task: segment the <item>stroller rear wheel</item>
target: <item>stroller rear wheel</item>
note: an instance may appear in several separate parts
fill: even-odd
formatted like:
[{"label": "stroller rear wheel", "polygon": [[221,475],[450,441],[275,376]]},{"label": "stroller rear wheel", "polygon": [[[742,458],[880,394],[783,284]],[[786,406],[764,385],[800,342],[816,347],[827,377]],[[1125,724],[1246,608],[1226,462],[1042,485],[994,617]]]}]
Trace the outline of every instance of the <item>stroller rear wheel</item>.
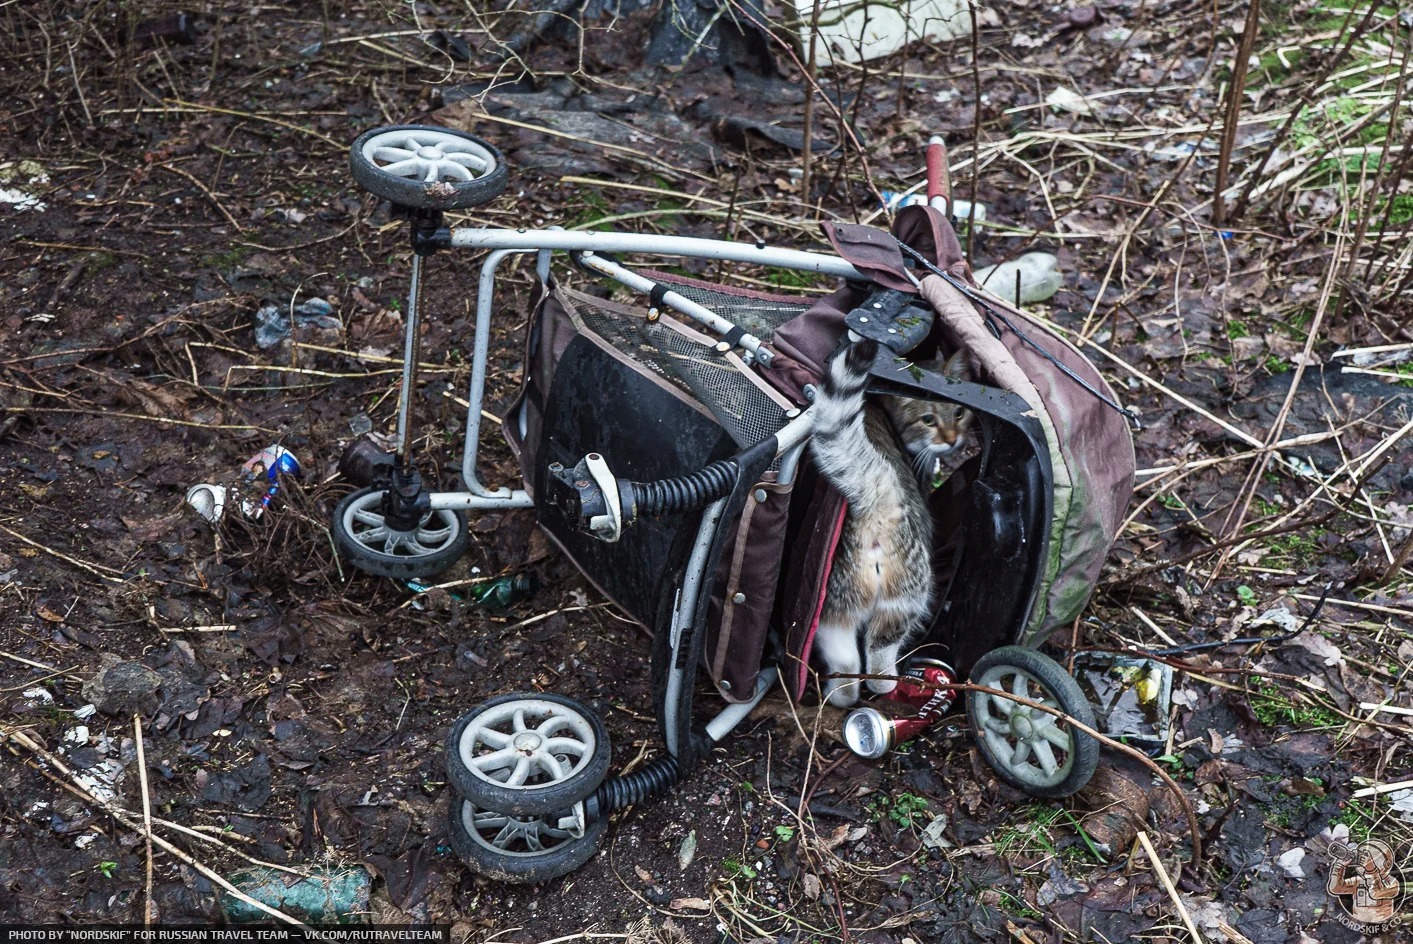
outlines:
[{"label": "stroller rear wheel", "polygon": [[594,711],[568,697],[546,693],[505,695],[490,699],[460,718],[450,732],[446,746],[447,776],[458,794],[482,809],[520,816],[550,814],[569,808],[592,795],[607,775],[611,754],[610,738]]},{"label": "stroller rear wheel", "polygon": [[574,824],[566,821],[577,817],[560,817],[556,814],[519,816],[482,809],[470,801],[453,795],[449,815],[449,839],[457,854],[476,872],[500,881],[519,883],[543,882],[572,872],[590,859],[597,849],[607,825],[607,818],[601,818],[585,823],[580,817]]},{"label": "stroller rear wheel", "polygon": [[348,495],[336,508],[331,522],[335,545],[339,552],[357,568],[373,575],[397,579],[421,578],[434,576],[446,570],[462,556],[468,543],[468,533],[464,516],[460,511],[436,510],[427,513],[410,532],[389,528],[382,511],[384,489],[366,488]]},{"label": "stroller rear wheel", "polygon": [[[1098,766],[1099,742],[1052,715],[1000,696],[968,691],[967,712],[978,747],[988,763],[1003,780],[1029,794],[1046,799],[1070,796],[1088,783]],[[991,651],[978,660],[969,676],[973,684],[1008,692],[1055,709],[1092,728],[1094,724],[1093,712],[1075,680],[1055,661],[1035,650],[1009,645]]]}]

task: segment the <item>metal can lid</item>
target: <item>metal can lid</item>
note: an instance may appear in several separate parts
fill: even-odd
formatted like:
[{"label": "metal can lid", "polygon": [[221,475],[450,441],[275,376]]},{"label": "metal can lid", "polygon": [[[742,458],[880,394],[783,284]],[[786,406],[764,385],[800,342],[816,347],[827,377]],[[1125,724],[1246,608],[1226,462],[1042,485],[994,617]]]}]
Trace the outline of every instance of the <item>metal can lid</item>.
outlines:
[{"label": "metal can lid", "polygon": [[843,726],[843,734],[845,742],[851,751],[862,758],[877,759],[885,755],[891,747],[892,724],[888,718],[877,710],[869,707],[865,707],[854,710],[846,717]]}]

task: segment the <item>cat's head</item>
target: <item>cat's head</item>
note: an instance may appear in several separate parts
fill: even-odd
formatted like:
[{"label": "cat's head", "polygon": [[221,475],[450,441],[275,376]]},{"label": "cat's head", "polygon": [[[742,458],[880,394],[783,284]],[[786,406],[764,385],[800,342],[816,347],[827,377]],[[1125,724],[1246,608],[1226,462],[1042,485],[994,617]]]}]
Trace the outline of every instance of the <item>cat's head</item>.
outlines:
[{"label": "cat's head", "polygon": [[[973,417],[972,411],[952,403],[889,396],[882,398],[882,405],[904,446],[914,471],[921,481],[931,480],[941,458],[963,445]],[[944,362],[920,363],[921,367],[936,372],[953,381],[970,380],[969,372],[962,352],[958,352]]]}]

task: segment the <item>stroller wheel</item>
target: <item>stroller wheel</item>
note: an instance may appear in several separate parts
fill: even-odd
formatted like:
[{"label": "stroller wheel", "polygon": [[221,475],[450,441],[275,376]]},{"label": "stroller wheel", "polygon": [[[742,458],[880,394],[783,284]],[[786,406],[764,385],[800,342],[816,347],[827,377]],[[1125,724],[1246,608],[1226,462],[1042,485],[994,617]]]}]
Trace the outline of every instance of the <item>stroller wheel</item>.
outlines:
[{"label": "stroller wheel", "polygon": [[[1003,780],[1033,796],[1051,798],[1070,796],[1089,782],[1098,764],[1099,742],[1049,714],[998,696],[968,691],[967,710],[974,737],[987,762]],[[986,653],[973,667],[970,680],[977,685],[1003,690],[1056,709],[1093,728],[1093,713],[1076,681],[1055,661],[1035,650],[1009,645]]]},{"label": "stroller wheel", "polygon": [[431,510],[412,531],[399,531],[388,528],[382,512],[383,489],[366,488],[348,495],[336,508],[331,522],[335,545],[339,552],[357,568],[373,575],[398,579],[430,577],[440,573],[457,561],[465,551],[468,541],[466,522],[461,511]]},{"label": "stroller wheel", "polygon": [[449,839],[457,854],[476,872],[500,881],[516,883],[542,882],[564,875],[580,867],[593,856],[607,826],[607,818],[601,818],[587,823],[582,820],[582,806],[577,812],[562,817],[556,814],[519,816],[481,809],[470,801],[453,795],[449,815]]},{"label": "stroller wheel", "polygon": [[505,189],[508,173],[503,155],[492,145],[468,134],[439,127],[415,125],[400,125],[373,129],[358,137],[350,151],[350,166],[355,180],[366,189],[396,205],[427,210],[461,209],[488,203]]},{"label": "stroller wheel", "polygon": [[508,694],[488,700],[459,719],[448,736],[446,750],[448,778],[459,795],[480,808],[519,816],[553,813],[573,806],[593,794],[608,773],[611,749],[607,732],[594,712],[574,700],[554,694]]}]

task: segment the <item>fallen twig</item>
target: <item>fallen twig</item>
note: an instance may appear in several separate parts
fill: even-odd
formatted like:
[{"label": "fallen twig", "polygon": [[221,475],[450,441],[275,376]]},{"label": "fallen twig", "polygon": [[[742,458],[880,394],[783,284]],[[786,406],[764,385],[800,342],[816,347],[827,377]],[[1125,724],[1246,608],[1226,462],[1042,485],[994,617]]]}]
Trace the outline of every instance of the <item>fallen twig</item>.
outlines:
[{"label": "fallen twig", "polygon": [[158,908],[153,897],[153,851],[151,810],[141,715],[134,714],[134,728],[138,770],[142,795],[143,818],[145,837],[146,868],[145,872],[146,884],[145,889],[144,926],[150,928]]},{"label": "fallen twig", "polygon": [[1203,939],[1197,930],[1190,915],[1181,900],[1167,872],[1144,830],[1138,830],[1137,839],[1141,844],[1161,883],[1171,899],[1192,939],[1195,944],[1203,944]]},{"label": "fallen twig", "polygon": [[121,570],[94,563],[85,562],[54,550],[29,538],[24,535],[5,526],[0,524],[0,531],[4,531],[22,542],[91,573],[106,581],[117,583],[123,583]]}]

